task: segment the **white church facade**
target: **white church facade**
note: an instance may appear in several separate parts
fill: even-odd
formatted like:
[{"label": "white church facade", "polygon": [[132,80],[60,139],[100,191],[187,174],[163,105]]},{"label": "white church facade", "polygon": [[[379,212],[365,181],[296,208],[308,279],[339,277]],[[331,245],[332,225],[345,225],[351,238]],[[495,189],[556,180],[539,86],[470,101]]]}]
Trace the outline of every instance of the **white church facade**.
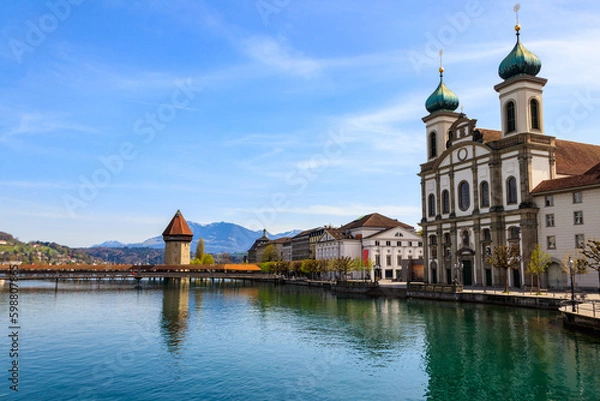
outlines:
[{"label": "white church facade", "polygon": [[[561,288],[568,285],[568,277],[562,270],[564,255],[572,253],[587,239],[600,237],[600,146],[561,140],[544,134],[543,89],[548,80],[537,76],[541,68],[541,61],[523,46],[519,40],[520,28],[517,24],[517,43],[499,66],[500,83],[494,87],[499,96],[501,120],[501,131],[479,128],[476,120],[456,111],[460,99],[443,83],[443,68],[440,68],[440,84],[425,102],[428,115],[423,118],[426,127],[427,161],[420,167],[425,276],[427,283],[449,283],[457,281],[462,284],[482,287],[503,285],[503,273],[485,263],[486,255],[497,245],[517,245],[523,258],[520,268],[512,271],[509,277],[509,286],[520,287],[530,281],[526,271],[528,258],[537,243],[552,256],[553,263],[543,278],[544,287]],[[577,277],[578,284],[583,287],[598,287],[598,274],[591,270],[589,277]]]}]

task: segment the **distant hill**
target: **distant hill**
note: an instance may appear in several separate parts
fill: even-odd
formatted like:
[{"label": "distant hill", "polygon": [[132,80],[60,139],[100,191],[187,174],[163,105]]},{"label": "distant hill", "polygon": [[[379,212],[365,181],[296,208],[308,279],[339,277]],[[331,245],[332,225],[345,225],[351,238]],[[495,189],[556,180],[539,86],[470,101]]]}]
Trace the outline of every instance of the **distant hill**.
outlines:
[{"label": "distant hill", "polygon": [[80,249],[72,248],[52,242],[34,241],[25,243],[18,240],[8,233],[0,232],[0,262],[21,262],[27,264],[40,264],[44,265],[55,264],[68,264],[83,263],[87,264],[102,263],[103,260],[95,256],[88,254],[85,249]]},{"label": "distant hill", "polygon": [[[189,221],[187,222],[193,233],[193,240],[191,246],[192,251],[195,250],[199,238],[203,238],[205,246],[205,253],[218,254],[226,252],[231,254],[245,252],[251,247],[255,240],[262,236],[262,230],[253,231],[237,224],[225,222],[218,222],[207,224],[201,224]],[[95,245],[91,248],[103,247],[101,248],[141,248],[164,249],[164,242],[162,236],[160,235],[148,239],[140,243],[136,243],[124,244],[118,241],[106,241],[101,244]],[[276,234],[267,234],[271,239],[275,239],[285,237],[292,237],[302,230],[293,230],[287,232]]]}]

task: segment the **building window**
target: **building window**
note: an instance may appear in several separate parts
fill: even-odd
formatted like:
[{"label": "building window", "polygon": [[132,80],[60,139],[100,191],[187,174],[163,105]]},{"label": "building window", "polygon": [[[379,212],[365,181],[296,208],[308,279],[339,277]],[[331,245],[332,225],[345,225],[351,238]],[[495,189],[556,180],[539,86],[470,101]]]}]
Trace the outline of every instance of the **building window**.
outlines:
[{"label": "building window", "polygon": [[546,217],[546,227],[555,227],[554,214],[546,214],[545,219]]},{"label": "building window", "polygon": [[549,195],[545,196],[545,205],[546,207],[550,207],[554,206],[553,197],[553,195]]},{"label": "building window", "polygon": [[513,226],[509,228],[509,240],[518,240],[520,236],[520,228],[515,226]]},{"label": "building window", "polygon": [[375,241],[375,246],[380,246],[380,241]]},{"label": "building window", "polygon": [[531,121],[531,128],[534,129],[538,130],[540,129],[539,116],[539,104],[537,100],[535,99],[531,99],[530,103]]},{"label": "building window", "polygon": [[458,189],[459,199],[459,207],[462,211],[466,211],[470,207],[470,203],[469,184],[467,181],[461,181],[459,184]]},{"label": "building window", "polygon": [[444,214],[448,214],[450,211],[450,205],[449,192],[448,190],[444,190],[442,193],[442,213]]},{"label": "building window", "polygon": [[380,266],[380,257],[379,255],[375,255],[375,266]]},{"label": "building window", "polygon": [[483,240],[489,242],[491,241],[491,231],[488,229],[484,229],[483,232]]},{"label": "building window", "polygon": [[409,241],[408,244],[409,247],[412,247],[413,245],[412,241]]},{"label": "building window", "polygon": [[556,240],[555,236],[547,236],[547,249],[556,249]]},{"label": "building window", "polygon": [[575,211],[574,214],[574,224],[576,225],[580,225],[584,224],[583,219],[583,212],[581,211]]},{"label": "building window", "polygon": [[435,235],[431,235],[430,238],[430,245],[437,245],[437,236]]},{"label": "building window", "polygon": [[397,243],[396,243],[398,247],[401,247],[402,246],[402,242],[401,241],[397,241]]},{"label": "building window", "polygon": [[575,237],[575,247],[578,248],[584,248],[585,246],[585,235],[583,234],[576,234]]},{"label": "building window", "polygon": [[423,243],[422,242],[418,242],[418,247],[422,247],[423,245]]},{"label": "building window", "polygon": [[428,198],[428,216],[432,217],[435,216],[435,196],[432,194],[430,194]]},{"label": "building window", "polygon": [[437,138],[436,132],[432,132],[431,131],[429,141],[430,139],[430,158],[437,157]]},{"label": "building window", "polygon": [[517,202],[517,189],[516,178],[512,176],[507,179],[507,203],[510,204],[516,204]]},{"label": "building window", "polygon": [[402,255],[398,254],[400,255],[397,255],[397,266],[402,266]]},{"label": "building window", "polygon": [[489,185],[487,181],[483,181],[480,185],[480,187],[481,207],[488,207],[490,206],[489,195]]},{"label": "building window", "polygon": [[391,256],[392,255],[386,255],[386,266],[391,266],[392,264],[391,259],[392,261]]},{"label": "building window", "polygon": [[516,123],[515,104],[512,100],[506,104],[505,108],[506,122],[506,133],[508,133],[512,132],[516,130]]},{"label": "building window", "polygon": [[468,248],[470,244],[470,238],[469,233],[466,229],[462,234],[462,244],[464,248]]},{"label": "building window", "polygon": [[444,233],[443,236],[444,244],[446,245],[450,245],[451,243],[451,238],[450,233]]},{"label": "building window", "polygon": [[573,203],[582,203],[582,192],[580,191],[575,191],[577,192],[573,192]]},{"label": "building window", "polygon": [[391,241],[386,241],[386,246],[391,246]]}]

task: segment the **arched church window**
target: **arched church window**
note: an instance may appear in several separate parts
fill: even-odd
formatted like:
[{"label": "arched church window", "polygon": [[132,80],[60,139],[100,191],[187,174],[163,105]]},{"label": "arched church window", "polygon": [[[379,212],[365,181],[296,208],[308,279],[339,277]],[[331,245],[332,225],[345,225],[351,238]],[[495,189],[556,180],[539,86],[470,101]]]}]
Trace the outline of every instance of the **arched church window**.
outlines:
[{"label": "arched church window", "polygon": [[484,229],[483,232],[483,241],[486,242],[490,242],[492,240],[491,235],[491,231],[488,229]]},{"label": "arched church window", "polygon": [[435,203],[435,196],[432,194],[430,194],[428,198],[428,216],[433,217],[431,216],[435,216],[436,212]]},{"label": "arched church window", "polygon": [[448,214],[450,211],[450,205],[449,192],[448,190],[444,190],[442,193],[442,213],[444,214]]},{"label": "arched church window", "polygon": [[466,181],[462,181],[459,183],[458,190],[458,199],[459,207],[462,211],[466,211],[470,206],[470,194],[469,183]]},{"label": "arched church window", "polygon": [[437,157],[437,138],[436,132],[432,132],[431,131],[429,141],[430,139],[430,147],[429,145],[430,151],[430,158]]},{"label": "arched church window", "polygon": [[489,185],[487,181],[482,181],[480,185],[480,199],[481,207],[488,207],[490,206],[489,193]]},{"label": "arched church window", "polygon": [[516,178],[512,176],[507,179],[507,203],[509,204],[513,204],[517,203],[517,187]]},{"label": "arched church window", "polygon": [[470,244],[470,239],[469,232],[468,230],[464,230],[462,233],[462,246],[466,248],[468,248]]},{"label": "arched church window", "polygon": [[516,119],[515,104],[513,101],[509,101],[506,105],[505,108],[506,130],[507,134],[516,130]]},{"label": "arched church window", "polygon": [[540,129],[539,114],[539,104],[537,100],[535,99],[531,99],[530,103],[531,121],[531,128],[539,130]]}]

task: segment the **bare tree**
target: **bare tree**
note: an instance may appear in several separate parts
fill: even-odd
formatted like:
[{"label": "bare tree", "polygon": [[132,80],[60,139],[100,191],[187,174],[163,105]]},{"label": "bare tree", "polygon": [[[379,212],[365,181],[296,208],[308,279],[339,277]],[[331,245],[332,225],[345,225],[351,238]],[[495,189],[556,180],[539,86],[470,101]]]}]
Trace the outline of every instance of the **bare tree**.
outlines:
[{"label": "bare tree", "polygon": [[582,252],[583,255],[586,259],[586,265],[598,272],[599,283],[599,287],[598,291],[600,292],[600,241],[593,239],[589,239],[586,243],[584,248]]},{"label": "bare tree", "polygon": [[508,282],[508,275],[509,270],[516,269],[520,266],[521,260],[520,251],[518,246],[510,245],[503,245],[499,246],[495,246],[492,250],[491,254],[485,258],[487,263],[491,265],[492,267],[504,270],[505,293],[509,293]]}]

